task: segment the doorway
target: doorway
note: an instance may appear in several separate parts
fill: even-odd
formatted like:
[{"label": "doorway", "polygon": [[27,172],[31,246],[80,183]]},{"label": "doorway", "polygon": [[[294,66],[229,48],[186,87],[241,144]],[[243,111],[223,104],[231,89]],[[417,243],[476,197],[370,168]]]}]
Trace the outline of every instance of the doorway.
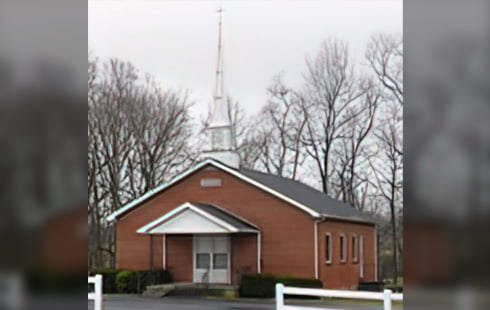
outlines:
[{"label": "doorway", "polygon": [[193,283],[230,283],[230,239],[228,235],[222,236],[207,236],[194,236],[193,241]]}]

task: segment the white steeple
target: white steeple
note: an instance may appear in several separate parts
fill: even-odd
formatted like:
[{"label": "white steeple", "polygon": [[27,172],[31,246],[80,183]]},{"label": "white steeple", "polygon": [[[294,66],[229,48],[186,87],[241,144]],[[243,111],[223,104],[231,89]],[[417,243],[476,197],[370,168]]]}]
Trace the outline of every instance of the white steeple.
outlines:
[{"label": "white steeple", "polygon": [[210,126],[216,127],[227,126],[231,126],[231,122],[228,111],[228,107],[226,101],[224,97],[224,78],[223,73],[222,34],[222,8],[220,7],[218,11],[219,17],[218,42],[217,57],[216,70],[215,89],[214,98],[211,111]]},{"label": "white steeple", "polygon": [[210,117],[208,127],[205,132],[209,137],[210,145],[201,157],[217,159],[223,163],[235,168],[239,168],[240,163],[238,154],[235,151],[235,137],[228,104],[226,101],[224,89],[223,64],[222,23],[222,15],[223,11],[221,7],[217,11],[219,15],[218,34],[218,41],[215,90],[213,101],[210,111]]}]

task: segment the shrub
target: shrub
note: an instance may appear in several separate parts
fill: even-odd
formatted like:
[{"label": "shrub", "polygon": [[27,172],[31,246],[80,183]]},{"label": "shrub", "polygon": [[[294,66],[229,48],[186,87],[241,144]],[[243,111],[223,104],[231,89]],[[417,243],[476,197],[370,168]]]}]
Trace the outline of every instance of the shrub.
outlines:
[{"label": "shrub", "polygon": [[385,284],[384,289],[388,289],[395,293],[403,293],[403,286],[399,285],[386,285]]},{"label": "shrub", "polygon": [[94,275],[99,274],[103,276],[103,290],[104,294],[124,293],[131,294],[138,294],[143,292],[147,286],[152,285],[164,284],[172,282],[172,278],[169,272],[165,270],[158,270],[136,271],[130,270],[108,269],[101,269],[99,270],[95,270],[89,274]]},{"label": "shrub", "polygon": [[315,279],[298,278],[292,277],[278,277],[277,280],[278,282],[283,284],[286,286],[302,287],[309,288],[322,288],[323,284],[321,280]]},{"label": "shrub", "polygon": [[137,279],[136,274],[134,271],[128,270],[124,270],[119,272],[116,276],[116,282],[117,292],[120,293],[138,293],[137,290]]},{"label": "shrub", "polygon": [[101,270],[96,270],[90,273],[91,276],[98,274],[102,275],[103,277],[103,293],[106,294],[112,294],[117,293],[116,278],[117,274],[122,270],[118,269],[99,269]]},{"label": "shrub", "polygon": [[239,293],[240,297],[250,297],[267,298],[274,297],[275,293],[275,289],[276,279],[273,275],[262,275],[245,275],[242,277],[239,289]]},{"label": "shrub", "polygon": [[280,276],[257,274],[253,274],[251,275],[244,275],[242,278],[239,290],[240,297],[271,298],[275,296],[275,287],[276,283],[281,283],[287,286],[291,286],[311,288],[322,288],[322,281],[315,279],[311,279],[297,278],[289,276]]},{"label": "shrub", "polygon": [[384,282],[372,282],[362,281],[364,282],[360,282],[359,285],[358,290],[363,291],[370,291],[379,292],[383,291],[384,284],[382,283]]},{"label": "shrub", "polygon": [[172,278],[169,272],[165,270],[151,270],[149,271],[140,271],[136,272],[137,289],[136,289],[138,293],[142,293],[146,288],[147,286],[161,284],[170,283],[172,282]]}]

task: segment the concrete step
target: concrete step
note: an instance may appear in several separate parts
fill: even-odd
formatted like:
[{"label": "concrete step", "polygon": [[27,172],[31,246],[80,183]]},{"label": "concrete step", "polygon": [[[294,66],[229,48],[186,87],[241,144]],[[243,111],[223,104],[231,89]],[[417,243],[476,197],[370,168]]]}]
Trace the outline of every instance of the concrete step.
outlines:
[{"label": "concrete step", "polygon": [[168,284],[148,286],[143,294],[145,296],[157,297],[172,296],[182,296],[197,297],[210,296],[229,297],[233,297],[237,296],[238,289],[237,285],[209,284],[181,283],[171,283],[173,284]]}]

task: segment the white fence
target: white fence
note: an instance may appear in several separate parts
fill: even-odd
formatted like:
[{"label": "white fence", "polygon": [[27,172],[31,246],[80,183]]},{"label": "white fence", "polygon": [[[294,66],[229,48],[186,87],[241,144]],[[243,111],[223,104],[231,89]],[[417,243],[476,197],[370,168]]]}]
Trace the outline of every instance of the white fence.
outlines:
[{"label": "white fence", "polygon": [[403,301],[403,294],[395,294],[390,290],[386,290],[383,292],[350,291],[344,290],[337,290],[315,289],[292,287],[287,287],[279,283],[276,286],[276,310],[294,310],[313,309],[309,307],[303,307],[284,305],[284,295],[292,295],[311,296],[333,298],[342,298],[351,299],[370,300],[383,301],[384,305],[384,310],[392,310],[392,301]]},{"label": "white fence", "polygon": [[88,300],[93,300],[94,302],[94,310],[102,310],[103,308],[103,293],[102,286],[103,280],[102,275],[96,275],[93,277],[88,277],[88,283],[90,284],[94,284],[94,292],[90,293],[88,293]]}]

